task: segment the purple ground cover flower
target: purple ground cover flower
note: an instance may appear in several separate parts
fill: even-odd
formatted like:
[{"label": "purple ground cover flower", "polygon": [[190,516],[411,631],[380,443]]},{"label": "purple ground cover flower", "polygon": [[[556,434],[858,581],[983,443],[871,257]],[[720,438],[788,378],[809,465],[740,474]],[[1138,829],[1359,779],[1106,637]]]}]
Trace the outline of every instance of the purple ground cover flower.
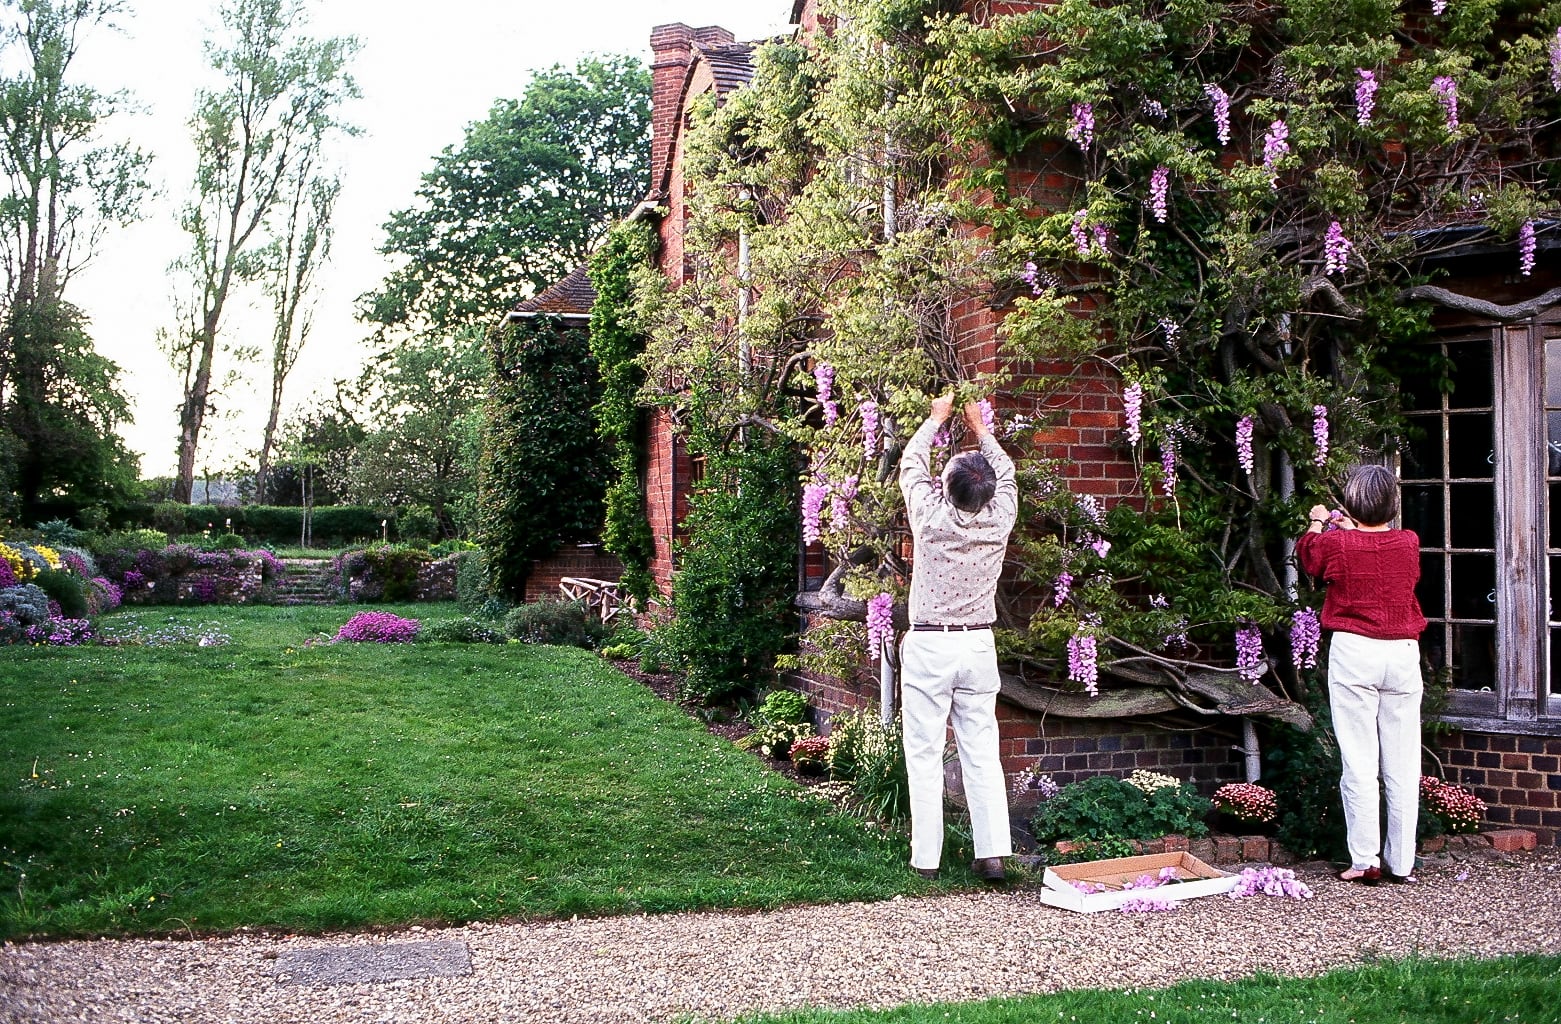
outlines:
[{"label": "purple ground cover flower", "polygon": [[414,641],[421,625],[417,619],[402,618],[391,613],[374,611],[357,613],[339,629],[335,639],[340,642],[376,642],[380,643],[409,642]]}]

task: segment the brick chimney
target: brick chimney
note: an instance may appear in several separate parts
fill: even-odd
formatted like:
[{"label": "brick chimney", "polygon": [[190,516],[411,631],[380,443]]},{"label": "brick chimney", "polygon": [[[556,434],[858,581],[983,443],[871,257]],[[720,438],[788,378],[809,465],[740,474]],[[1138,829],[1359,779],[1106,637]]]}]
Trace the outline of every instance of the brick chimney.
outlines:
[{"label": "brick chimney", "polygon": [[656,26],[651,32],[652,66],[652,121],[653,129],[650,190],[655,191],[662,187],[666,179],[673,141],[678,129],[679,107],[686,75],[696,46],[720,46],[736,43],[731,31],[715,26],[694,29],[681,23]]}]

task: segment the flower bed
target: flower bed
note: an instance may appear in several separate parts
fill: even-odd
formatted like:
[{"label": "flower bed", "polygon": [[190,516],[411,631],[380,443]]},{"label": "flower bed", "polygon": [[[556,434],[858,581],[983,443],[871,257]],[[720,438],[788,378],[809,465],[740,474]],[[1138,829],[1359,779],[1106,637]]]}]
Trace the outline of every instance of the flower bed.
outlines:
[{"label": "flower bed", "polygon": [[202,551],[190,545],[176,544],[160,549],[124,549],[106,554],[99,560],[106,581],[120,588],[125,603],[138,605],[159,604],[234,604],[257,603],[268,595],[270,587],[282,574],[282,562],[266,549]]}]

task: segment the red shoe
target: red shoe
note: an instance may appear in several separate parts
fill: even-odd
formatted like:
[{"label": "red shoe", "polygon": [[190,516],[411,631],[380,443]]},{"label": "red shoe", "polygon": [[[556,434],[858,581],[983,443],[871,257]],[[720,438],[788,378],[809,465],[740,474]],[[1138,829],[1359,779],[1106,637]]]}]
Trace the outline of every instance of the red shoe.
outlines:
[{"label": "red shoe", "polygon": [[1342,881],[1356,883],[1371,886],[1377,885],[1382,880],[1382,873],[1379,867],[1374,866],[1366,868],[1358,874],[1349,874],[1355,870],[1353,867],[1340,872],[1336,876]]}]

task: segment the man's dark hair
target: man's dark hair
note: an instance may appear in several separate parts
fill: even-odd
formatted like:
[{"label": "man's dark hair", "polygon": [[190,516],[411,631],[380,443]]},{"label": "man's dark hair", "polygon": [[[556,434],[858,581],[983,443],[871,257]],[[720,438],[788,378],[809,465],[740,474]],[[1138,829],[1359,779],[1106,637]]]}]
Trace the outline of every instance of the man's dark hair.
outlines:
[{"label": "man's dark hair", "polygon": [[1392,470],[1386,466],[1375,464],[1358,466],[1351,474],[1344,485],[1343,502],[1345,511],[1358,523],[1370,526],[1382,525],[1391,521],[1397,513],[1399,501],[1398,482]]},{"label": "man's dark hair", "polygon": [[990,501],[996,491],[996,474],[984,456],[978,452],[968,452],[956,456],[950,463],[945,479],[946,495],[955,508],[968,512],[978,512]]}]

